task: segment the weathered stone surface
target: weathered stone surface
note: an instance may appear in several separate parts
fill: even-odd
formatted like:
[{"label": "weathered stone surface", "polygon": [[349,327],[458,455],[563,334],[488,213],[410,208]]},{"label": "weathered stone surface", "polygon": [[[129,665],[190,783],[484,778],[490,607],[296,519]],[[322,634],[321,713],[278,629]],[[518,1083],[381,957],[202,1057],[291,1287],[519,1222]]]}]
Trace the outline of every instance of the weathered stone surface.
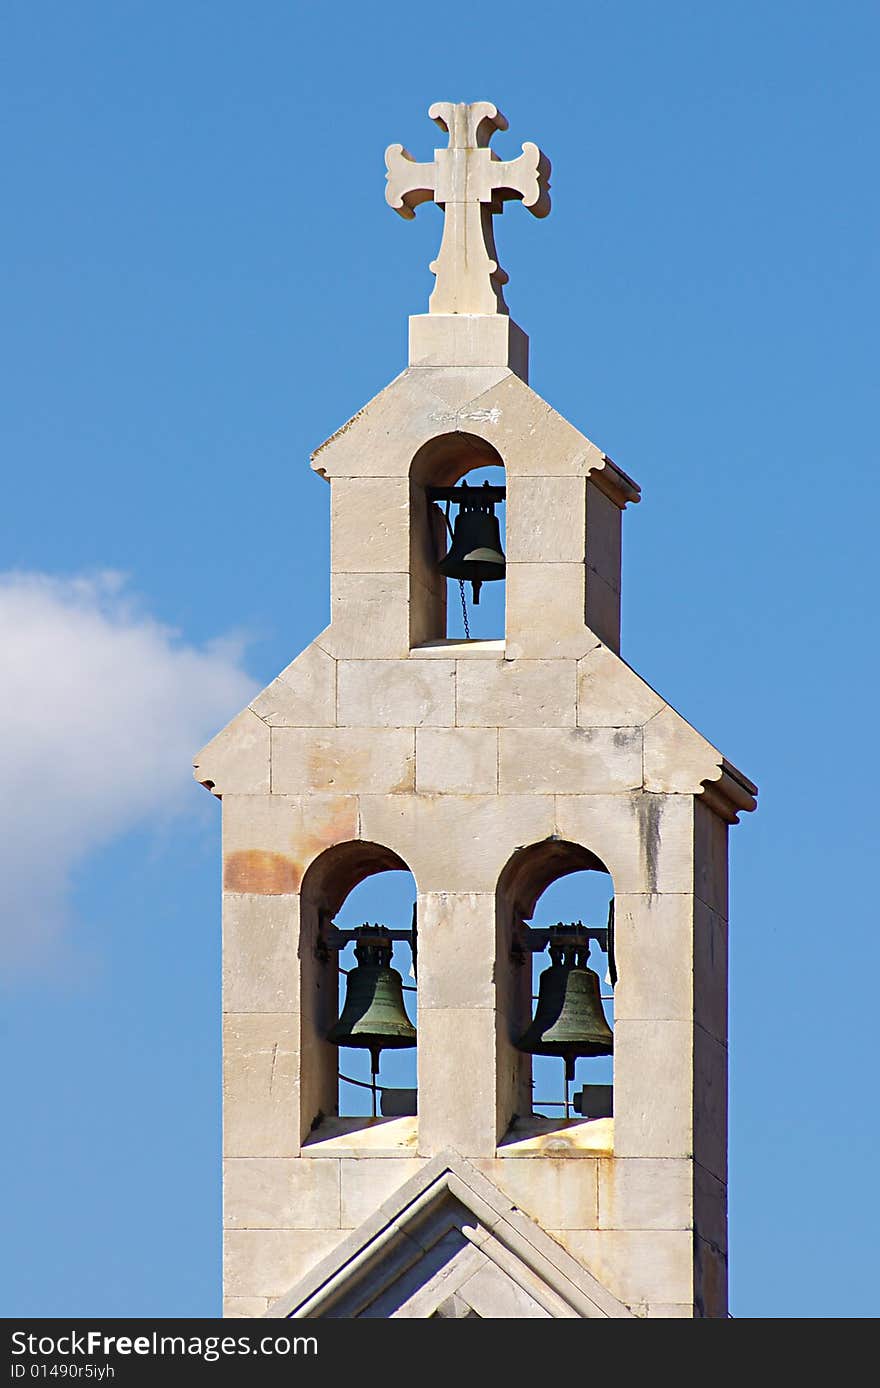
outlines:
[{"label": "weathered stone surface", "polygon": [[[298,1019],[296,1014],[227,1014],[223,1018],[223,1075],[224,1155],[231,1157],[280,1157],[297,1155],[299,1147],[295,1113],[299,1074]],[[241,1294],[250,1294],[256,1289],[249,1289]]]},{"label": "weathered stone surface", "polygon": [[509,729],[501,729],[499,736],[499,786],[501,793],[611,794],[640,788],[642,779],[642,749],[641,732],[638,728],[590,729]]},{"label": "weathered stone surface", "polygon": [[696,1160],[712,1175],[724,1183],[727,1178],[728,1057],[726,1047],[699,1027],[695,1027],[693,1034],[693,1150]]},{"label": "weathered stone surface", "polygon": [[331,487],[331,569],[336,573],[409,573],[409,482],[406,476],[392,478],[380,477],[336,478]]},{"label": "weathered stone surface", "polygon": [[432,1156],[449,1147],[467,1157],[487,1157],[495,1151],[495,1012],[489,1008],[452,1008],[434,1009],[419,1007],[419,1152],[421,1156]]},{"label": "weathered stone surface", "polygon": [[227,1228],[280,1229],[329,1229],[340,1225],[340,1175],[338,1162],[327,1161],[314,1164],[299,1158],[227,1158],[224,1162],[224,1223]]},{"label": "weathered stone surface", "polygon": [[194,762],[194,776],[197,781],[211,789],[219,796],[226,794],[260,794],[269,790],[269,727],[249,709],[245,709],[230,722],[197,756]]},{"label": "weathered stone surface", "polygon": [[329,1230],[251,1229],[227,1230],[224,1241],[224,1284],[229,1296],[265,1297],[271,1300],[281,1295],[334,1247],[343,1238],[339,1228]]},{"label": "weathered stone surface", "polygon": [[285,669],[251,704],[251,709],[270,726],[314,727],[334,726],[336,721],[336,662],[320,645],[312,644]]},{"label": "weathered stone surface", "polygon": [[507,594],[507,656],[512,659],[580,659],[597,644],[598,634],[588,629],[585,618],[586,606],[586,569],[584,563],[527,564],[508,562],[506,570]]},{"label": "weathered stone surface", "polygon": [[364,574],[358,573],[337,573],[333,575],[331,598],[331,624],[320,636],[321,647],[337,659],[358,660],[376,658],[400,658],[407,654],[410,642],[409,607],[409,576],[404,573]]},{"label": "weathered stone surface", "polygon": [[536,1160],[501,1160],[477,1162],[477,1166],[502,1190],[515,1205],[533,1218],[543,1229],[593,1229],[597,1227],[598,1202],[597,1175],[599,1168],[607,1163],[589,1159],[573,1161],[548,1155]]},{"label": "weathered stone surface", "polygon": [[493,1007],[495,1002],[496,923],[494,894],[430,892],[420,896],[418,914],[420,957],[418,988],[420,1007]]},{"label": "weathered stone surface", "polygon": [[598,1226],[604,1229],[690,1229],[693,1224],[693,1171],[691,1161],[676,1159],[616,1159],[599,1162],[598,1173]]},{"label": "weathered stone surface", "polygon": [[665,706],[663,700],[621,659],[605,646],[598,645],[578,662],[578,725],[582,727],[641,727]]},{"label": "weathered stone surface", "polygon": [[576,666],[572,660],[529,660],[473,661],[462,659],[457,662],[456,722],[459,726],[540,728],[545,727],[574,727],[576,720]]},{"label": "weathered stone surface", "polygon": [[728,824],[698,799],[694,807],[694,890],[696,895],[726,921],[728,913]]},{"label": "weathered stone surface", "polygon": [[[435,397],[444,401],[449,408],[445,413],[430,415],[430,422],[439,428],[463,429],[473,422],[469,417],[472,405],[484,392],[506,378],[511,368],[497,365],[482,367],[458,363],[453,365],[442,365],[422,368],[429,372],[430,390]],[[438,315],[413,315],[409,319],[410,333],[416,320],[424,321],[427,316],[438,321]]]},{"label": "weathered stone surface", "polygon": [[694,1020],[723,1045],[727,1045],[728,1029],[728,929],[726,920],[706,906],[698,897],[694,902],[693,977]]},{"label": "weathered stone surface", "polygon": [[226,893],[224,897],[223,916],[223,1011],[235,1013],[287,1013],[297,1010],[297,978],[298,900],[289,896],[245,896]]},{"label": "weathered stone surface", "polygon": [[726,1184],[704,1168],[699,1162],[695,1162],[693,1168],[694,1204],[694,1228],[699,1237],[719,1250],[721,1254],[726,1256],[728,1243],[727,1214],[727,1189]]},{"label": "weathered stone surface", "polygon": [[346,727],[359,727],[452,726],[455,721],[455,661],[342,660],[338,665],[338,705],[340,722]]},{"label": "weathered stone surface", "polygon": [[512,369],[524,380],[528,380],[528,337],[507,315],[457,313],[409,316],[409,362],[411,367],[466,366],[495,368],[499,379],[504,368]]},{"label": "weathered stone surface", "polygon": [[604,456],[586,437],[554,410],[535,392],[513,374],[484,392],[473,404],[485,413],[485,419],[479,432],[498,449],[504,461],[509,479],[518,476],[584,476],[594,469],[604,467]]},{"label": "weathered stone surface", "polygon": [[662,1303],[647,1303],[644,1307],[644,1313],[647,1318],[693,1318],[695,1313],[691,1302],[678,1304]]},{"label": "weathered stone surface", "polygon": [[223,1304],[223,1318],[258,1318],[264,1315],[269,1305],[269,1297],[225,1297]]},{"label": "weathered stone surface", "polygon": [[599,857],[613,877],[615,892],[624,894],[692,892],[692,874],[693,796],[664,796],[634,792],[629,794],[562,796],[556,798],[556,831],[560,838],[587,847]]},{"label": "weathered stone surface", "polygon": [[544,839],[554,831],[553,797],[521,795],[512,800],[501,796],[448,796],[361,796],[361,836],[369,841],[382,843],[401,856],[415,876],[421,892],[493,892],[502,867],[517,847]]},{"label": "weathered stone surface", "polygon": [[646,894],[618,894],[615,898],[615,950],[618,978],[615,994],[615,1015],[617,1019],[690,1021],[693,1017],[694,1001],[692,958],[694,923],[694,899],[686,893]]},{"label": "weathered stone surface", "polygon": [[448,408],[448,403],[433,393],[432,384],[436,373],[418,369],[404,371],[312,454],[312,467],[326,477],[408,477],[411,459],[424,442],[440,431],[434,416]]},{"label": "weathered stone surface", "polygon": [[495,729],[463,728],[419,728],[416,733],[416,788],[419,793],[494,794],[498,788],[498,736]]},{"label": "weathered stone surface", "polygon": [[645,724],[645,789],[668,793],[699,793],[704,779],[714,780],[720,775],[721,754],[714,748],[673,709],[667,706]]},{"label": "weathered stone surface", "polygon": [[671,1303],[686,1304],[692,1296],[693,1280],[692,1266],[693,1258],[692,1236],[689,1231],[621,1230],[576,1231],[563,1229],[552,1233],[605,1286],[627,1305],[643,1314],[646,1304],[659,1302],[665,1296]]},{"label": "weathered stone surface", "polygon": [[698,1237],[695,1241],[694,1273],[695,1277],[695,1316],[727,1319],[728,1311],[727,1284],[727,1260],[725,1255],[715,1246]]},{"label": "weathered stone surface", "polygon": [[678,1021],[642,1021],[617,1018],[614,1029],[615,1063],[615,1157],[688,1157],[693,1154],[693,1029],[690,1023]]},{"label": "weathered stone surface", "polygon": [[325,730],[279,728],[272,731],[272,788],[274,793],[300,795],[309,790],[337,793],[413,791],[415,778],[415,738],[412,729],[372,728],[367,732],[359,728],[344,727]]},{"label": "weathered stone surface", "polygon": [[424,1163],[419,1159],[370,1158],[366,1156],[354,1159],[344,1159],[340,1161],[341,1183],[341,1221],[344,1228],[357,1228],[391,1195],[420,1169]]},{"label": "weathered stone surface", "polygon": [[619,592],[606,583],[588,567],[586,574],[585,613],[586,624],[590,631],[611,650],[617,653],[620,648],[621,604]]},{"label": "weathered stone surface", "polygon": [[584,564],[586,552],[586,481],[581,477],[530,477],[512,476],[507,484],[507,504],[506,551],[508,562],[551,564],[566,563]]},{"label": "weathered stone surface", "polygon": [[224,891],[238,894],[281,895],[298,891],[304,872],[313,859],[325,848],[357,837],[358,818],[356,797],[315,793],[303,796],[230,796],[224,802],[223,829]]},{"label": "weathered stone surface", "polygon": [[588,482],[586,490],[586,559],[589,569],[615,592],[619,593],[621,586],[621,546],[622,514],[619,506],[599,489],[594,482]]}]

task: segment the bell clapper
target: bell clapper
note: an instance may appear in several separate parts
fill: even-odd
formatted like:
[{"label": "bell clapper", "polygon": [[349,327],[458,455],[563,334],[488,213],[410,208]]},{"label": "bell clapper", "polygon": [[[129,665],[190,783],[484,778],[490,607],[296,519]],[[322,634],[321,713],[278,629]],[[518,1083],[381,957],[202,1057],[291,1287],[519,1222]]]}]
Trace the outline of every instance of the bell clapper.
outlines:
[{"label": "bell clapper", "polygon": [[371,1117],[376,1118],[377,1114],[378,1076],[381,1050],[379,1047],[370,1047],[371,1073]]}]

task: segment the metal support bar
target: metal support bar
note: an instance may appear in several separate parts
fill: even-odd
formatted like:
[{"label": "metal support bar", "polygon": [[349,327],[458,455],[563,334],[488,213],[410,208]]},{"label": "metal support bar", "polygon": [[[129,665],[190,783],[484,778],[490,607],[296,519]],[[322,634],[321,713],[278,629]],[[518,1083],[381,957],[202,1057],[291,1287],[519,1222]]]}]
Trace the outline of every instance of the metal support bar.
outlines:
[{"label": "metal support bar", "polygon": [[467,501],[487,501],[498,503],[506,500],[506,487],[489,485],[442,487],[429,487],[425,489],[429,502],[444,502],[461,503]]}]

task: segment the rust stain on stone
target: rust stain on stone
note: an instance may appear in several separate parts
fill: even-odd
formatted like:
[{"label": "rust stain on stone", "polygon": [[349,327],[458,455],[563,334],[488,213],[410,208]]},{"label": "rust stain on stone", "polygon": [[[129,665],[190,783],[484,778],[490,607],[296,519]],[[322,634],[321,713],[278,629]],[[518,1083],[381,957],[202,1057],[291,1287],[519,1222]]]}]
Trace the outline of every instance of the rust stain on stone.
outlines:
[{"label": "rust stain on stone", "polygon": [[289,894],[297,891],[301,880],[302,872],[298,864],[291,858],[280,853],[254,849],[233,851],[226,855],[224,865],[224,890],[237,893],[264,895],[276,895]]}]

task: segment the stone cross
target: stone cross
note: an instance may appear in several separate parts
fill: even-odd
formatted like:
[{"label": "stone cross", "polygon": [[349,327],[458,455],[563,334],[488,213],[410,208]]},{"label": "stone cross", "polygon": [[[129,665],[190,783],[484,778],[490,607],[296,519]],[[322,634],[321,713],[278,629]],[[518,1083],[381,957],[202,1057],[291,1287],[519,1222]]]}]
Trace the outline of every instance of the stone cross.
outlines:
[{"label": "stone cross", "polygon": [[509,277],[498,264],[492,218],[503,211],[504,200],[520,199],[535,216],[544,217],[550,211],[549,184],[550,162],[533,143],[522,144],[523,153],[513,161],[502,161],[487,147],[495,130],[507,130],[507,119],[489,102],[464,103],[438,102],[429,107],[428,115],[449,135],[449,148],[436,150],[433,163],[418,163],[401,144],[391,145],[386,152],[387,181],[386,200],[403,218],[413,219],[417,205],[433,199],[444,211],[444,228],[439,254],[430,266],[437,280],[428,305],[431,314],[507,314],[502,289]]}]

